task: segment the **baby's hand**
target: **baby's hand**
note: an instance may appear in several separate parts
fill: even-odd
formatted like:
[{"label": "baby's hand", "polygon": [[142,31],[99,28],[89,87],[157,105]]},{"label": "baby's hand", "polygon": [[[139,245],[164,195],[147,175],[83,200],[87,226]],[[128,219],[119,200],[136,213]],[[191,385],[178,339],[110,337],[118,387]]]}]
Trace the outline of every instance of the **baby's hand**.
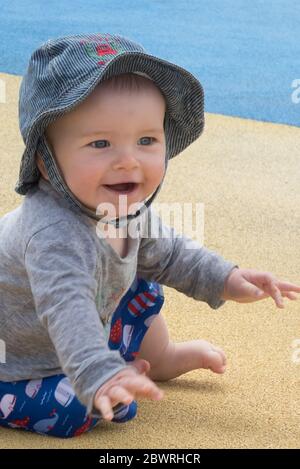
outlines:
[{"label": "baby's hand", "polygon": [[114,415],[112,410],[117,404],[121,403],[128,405],[137,397],[149,398],[155,400],[160,400],[163,396],[163,392],[144,374],[151,368],[147,361],[141,359],[137,359],[130,365],[128,365],[126,369],[122,370],[101,386],[95,394],[94,405],[101,413],[105,420],[112,420]]},{"label": "baby's hand", "polygon": [[276,279],[272,273],[258,271],[254,269],[243,269],[235,268],[229,275],[225,283],[222,299],[227,300],[232,300],[243,303],[252,302],[260,300],[271,296],[274,300],[277,306],[277,307],[284,308],[282,296],[294,300],[298,299],[294,292],[300,293],[300,286],[287,282]]}]

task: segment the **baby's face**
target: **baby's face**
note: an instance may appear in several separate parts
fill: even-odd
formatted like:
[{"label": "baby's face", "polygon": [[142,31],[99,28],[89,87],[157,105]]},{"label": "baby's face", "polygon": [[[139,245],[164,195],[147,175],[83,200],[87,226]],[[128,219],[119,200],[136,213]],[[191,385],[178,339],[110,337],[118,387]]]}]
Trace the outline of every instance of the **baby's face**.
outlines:
[{"label": "baby's face", "polygon": [[[96,88],[81,104],[72,111],[58,119],[47,128],[46,137],[66,182],[71,191],[82,203],[94,211],[100,203],[111,203],[115,208],[115,214],[119,214],[119,193],[105,186],[128,182],[136,182],[135,189],[126,195],[128,208],[133,203],[142,201],[154,192],[160,183],[164,175],[166,147],[164,130],[163,126],[166,107],[164,97],[156,87],[150,82],[148,87],[139,91],[113,90],[104,83]],[[43,175],[47,178],[47,174],[42,167],[41,160],[38,158],[38,165]]]}]

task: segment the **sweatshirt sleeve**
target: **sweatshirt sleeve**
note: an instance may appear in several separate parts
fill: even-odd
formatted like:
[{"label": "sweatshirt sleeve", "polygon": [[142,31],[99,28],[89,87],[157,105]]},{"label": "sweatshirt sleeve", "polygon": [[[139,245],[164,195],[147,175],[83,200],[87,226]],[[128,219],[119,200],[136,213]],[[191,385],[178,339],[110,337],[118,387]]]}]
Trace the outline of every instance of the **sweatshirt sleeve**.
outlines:
[{"label": "sweatshirt sleeve", "polygon": [[69,222],[63,220],[52,224],[34,234],[27,244],[24,255],[25,259],[25,265],[29,279],[38,318],[47,330],[55,349],[64,374],[68,377],[78,398],[87,409],[88,414],[99,418],[99,411],[93,407],[93,397],[100,386],[118,372],[126,367],[126,363],[117,351],[110,350],[107,344],[103,327],[96,306],[95,300],[97,289],[96,273],[97,269],[97,248],[87,228],[79,222],[71,227]]},{"label": "sweatshirt sleeve", "polygon": [[146,223],[141,231],[142,235],[138,258],[138,274],[147,280],[151,280],[173,288],[196,300],[207,302],[212,309],[217,309],[226,302],[220,298],[223,292],[225,280],[229,274],[237,265],[224,259],[218,254],[202,246],[197,242],[186,236],[177,233],[175,229],[164,224],[151,206]]}]

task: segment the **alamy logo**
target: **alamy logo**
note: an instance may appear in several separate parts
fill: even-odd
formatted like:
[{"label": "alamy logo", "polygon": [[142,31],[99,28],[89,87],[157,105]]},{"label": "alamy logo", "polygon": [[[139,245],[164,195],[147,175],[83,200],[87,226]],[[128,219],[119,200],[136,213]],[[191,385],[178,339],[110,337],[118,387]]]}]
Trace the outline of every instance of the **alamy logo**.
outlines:
[{"label": "alamy logo", "polygon": [[97,224],[96,232],[99,237],[120,238],[125,238],[129,236],[133,238],[137,237],[150,238],[170,238],[187,237],[196,243],[187,242],[186,249],[197,249],[204,244],[204,203],[154,203],[153,206],[157,216],[147,218],[146,212],[141,216],[131,219],[121,232],[116,232],[114,227],[110,223],[111,220],[137,212],[143,204],[139,202],[127,205],[127,195],[119,195],[118,214],[115,205],[108,203],[102,203],[98,205],[96,213],[103,216]]}]

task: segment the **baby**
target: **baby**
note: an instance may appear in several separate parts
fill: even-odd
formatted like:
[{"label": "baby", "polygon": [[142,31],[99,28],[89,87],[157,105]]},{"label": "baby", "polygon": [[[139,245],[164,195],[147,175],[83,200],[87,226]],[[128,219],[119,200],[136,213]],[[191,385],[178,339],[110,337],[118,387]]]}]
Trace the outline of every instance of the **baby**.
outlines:
[{"label": "baby", "polygon": [[141,46],[124,37],[99,33],[64,37],[45,43],[32,54],[28,69],[21,84],[19,108],[20,126],[25,145],[16,192],[25,196],[23,204],[0,219],[0,265],[1,339],[6,346],[6,358],[0,365],[0,425],[60,437],[77,436],[98,424],[102,419],[125,423],[137,414],[136,398],[162,399],[163,393],[154,382],[168,380],[200,367],[221,374],[226,370],[226,356],[220,348],[203,340],[175,343],[170,341],[166,324],[160,311],[164,301],[162,285],[167,285],[216,309],[227,300],[250,302],[272,297],[278,307],[284,308],[282,297],[296,299],[299,286],[275,278],[271,273],[241,268],[184,236],[177,236],[174,229],[164,224],[151,205],[161,187],[169,160],[198,138],[203,128],[203,90],[198,80],[182,68],[146,53]]}]

